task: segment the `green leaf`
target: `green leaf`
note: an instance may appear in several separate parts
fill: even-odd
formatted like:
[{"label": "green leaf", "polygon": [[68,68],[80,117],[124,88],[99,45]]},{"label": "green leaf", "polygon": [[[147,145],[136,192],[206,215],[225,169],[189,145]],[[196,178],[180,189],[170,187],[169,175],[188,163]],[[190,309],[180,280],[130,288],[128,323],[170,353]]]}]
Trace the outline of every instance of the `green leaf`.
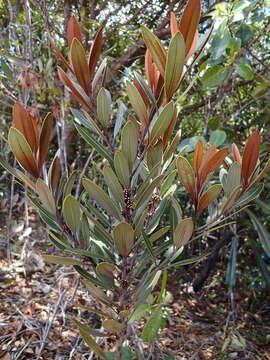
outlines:
[{"label": "green leaf", "polygon": [[257,198],[259,196],[262,191],[264,187],[263,183],[259,183],[250,190],[251,191],[246,192],[236,204],[237,207],[242,207],[246,205]]},{"label": "green leaf", "polygon": [[128,256],[133,246],[135,238],[134,235],[134,230],[131,225],[126,222],[121,222],[117,224],[113,230],[113,237],[115,246],[120,255],[124,256]]},{"label": "green leaf", "polygon": [[254,76],[253,72],[250,66],[246,64],[238,64],[240,63],[236,64],[236,70],[237,74],[246,80],[251,80],[255,77]]},{"label": "green leaf", "polygon": [[89,115],[88,113],[77,110],[78,109],[71,108],[71,111],[75,119],[75,120],[78,124],[83,126],[89,129],[99,136],[103,137],[103,133],[102,132],[99,128],[97,124],[95,122]]},{"label": "green leaf", "polygon": [[60,256],[48,255],[42,255],[43,259],[47,262],[55,264],[66,265],[83,265],[83,262],[76,259],[71,258],[67,257]]},{"label": "green leaf", "polygon": [[241,182],[241,167],[239,163],[235,162],[230,166],[230,167],[227,174],[227,179],[225,183],[224,185],[223,183],[225,194],[227,195],[231,194],[236,188],[240,186]]},{"label": "green leaf", "polygon": [[[163,156],[163,146],[161,142],[161,141],[148,148],[146,155],[147,160],[147,164],[148,168],[151,172],[151,177],[159,175],[160,173],[161,164]],[[154,167],[156,170],[153,174],[152,170]]]},{"label": "green leaf", "polygon": [[89,282],[93,284],[101,287],[106,289],[110,289],[111,287],[107,284],[105,284],[96,278],[94,277],[86,271],[80,266],[78,265],[74,265],[74,269],[85,279],[89,281]]},{"label": "green leaf", "polygon": [[107,319],[102,322],[102,327],[103,327],[108,331],[113,333],[117,333],[121,332],[124,328],[124,325],[117,321],[113,319]]},{"label": "green leaf", "polygon": [[137,129],[135,125],[132,121],[129,120],[123,128],[123,129],[121,133],[121,150],[125,156],[128,161],[129,169],[130,173],[131,172],[134,165],[135,160],[137,156],[138,138],[138,134]]},{"label": "green leaf", "polygon": [[117,101],[118,105],[119,106],[116,114],[116,118],[115,123],[113,136],[116,137],[120,130],[123,122],[125,112],[127,111],[127,108],[123,102],[119,101]]},{"label": "green leaf", "polygon": [[154,310],[151,316],[146,324],[143,329],[142,334],[141,336],[143,341],[146,342],[153,343],[155,340],[159,330],[161,328],[163,316],[163,307],[159,306],[154,309]]},{"label": "green leaf", "polygon": [[100,187],[90,180],[86,178],[83,178],[82,183],[85,189],[89,195],[91,199],[93,199],[103,208],[111,215],[120,220],[121,216],[119,211],[116,207],[112,201],[109,197]]},{"label": "green leaf", "polygon": [[43,205],[48,211],[54,215],[56,215],[56,208],[54,199],[50,190],[48,186],[43,180],[39,178],[36,182],[36,190]]},{"label": "green leaf", "polygon": [[74,321],[78,327],[80,332],[80,334],[85,342],[91,350],[97,354],[100,359],[105,360],[106,360],[106,358],[105,354],[100,347],[94,340],[90,334],[88,328],[77,320],[74,319]]},{"label": "green leaf", "polygon": [[216,144],[218,146],[222,145],[225,141],[227,136],[226,135],[225,131],[219,130],[214,130],[216,131],[212,131],[210,137],[209,142],[212,144]]},{"label": "green leaf", "polygon": [[112,103],[111,96],[109,92],[109,91],[102,87],[99,91],[97,98],[97,110],[98,118],[102,125],[107,127],[110,119],[111,111],[111,105]]},{"label": "green leaf", "polygon": [[152,120],[149,129],[149,134],[150,132],[149,138],[149,142],[151,143],[164,134],[168,128],[172,120],[174,112],[174,103],[171,101],[163,108],[161,112],[156,118]]},{"label": "green leaf", "polygon": [[37,165],[37,163],[30,146],[22,133],[13,127],[11,127],[9,131],[8,138],[9,145],[14,155],[21,166],[35,177],[37,178],[39,175],[39,171]]},{"label": "green leaf", "polygon": [[72,196],[73,195],[70,195],[66,196],[63,203],[62,210],[65,222],[73,234],[77,234],[76,233],[80,224],[81,216],[82,213],[79,201]]},{"label": "green leaf", "polygon": [[205,259],[209,254],[210,253],[206,253],[192,258],[179,261],[175,262],[170,265],[170,267],[174,267],[177,268],[191,264],[199,262]]},{"label": "green leaf", "polygon": [[138,199],[136,199],[136,205],[135,207],[136,211],[136,215],[140,213],[145,207],[151,198],[153,193],[153,192],[157,186],[159,186],[162,180],[163,178],[164,180],[164,175],[159,175],[150,183],[140,195]]},{"label": "green leaf", "polygon": [[159,239],[160,238],[164,235],[170,230],[170,226],[166,226],[162,228],[151,234],[151,236],[149,238],[150,243],[152,243]]},{"label": "green leaf", "polygon": [[201,79],[202,83],[206,87],[212,88],[217,87],[223,83],[228,77],[230,73],[230,70],[226,68],[222,65],[215,65],[213,66],[212,66],[208,69],[206,71]]},{"label": "green leaf", "polygon": [[149,253],[152,258],[153,259],[155,260],[156,259],[152,246],[152,244],[149,239],[144,230],[142,233],[144,242],[145,242],[146,247]]},{"label": "green leaf", "polygon": [[141,27],[142,31],[142,35],[147,48],[150,52],[152,58],[158,69],[163,77],[164,77],[166,62],[166,52],[161,42],[158,37],[153,34],[147,27],[142,25]]},{"label": "green leaf", "polygon": [[113,273],[116,268],[116,266],[114,264],[106,262],[101,262],[97,264],[96,268],[96,272],[100,275],[106,278],[107,279],[112,279],[114,278],[114,274]]},{"label": "green leaf", "polygon": [[28,197],[29,199],[32,203],[39,211],[40,216],[43,221],[52,229],[56,231],[62,231],[61,227],[60,226],[57,221],[56,217],[45,209],[38,201],[29,195]]},{"label": "green leaf", "polygon": [[257,232],[262,246],[265,252],[270,259],[270,234],[261,222],[255,215],[253,212],[247,209],[245,210],[249,216],[254,227]]},{"label": "green leaf", "polygon": [[78,174],[78,170],[73,170],[69,177],[68,178],[65,185],[63,192],[63,196],[64,198],[69,195],[71,194],[76,178]]},{"label": "green leaf", "polygon": [[162,183],[160,193],[162,197],[165,197],[172,193],[173,188],[172,188],[174,181],[175,183],[175,179],[177,172],[177,170],[173,170],[165,179]]},{"label": "green leaf", "polygon": [[128,322],[130,323],[134,323],[136,321],[141,319],[151,308],[149,304],[140,304],[135,310],[132,314]]},{"label": "green leaf", "polygon": [[268,289],[268,290],[270,294],[270,273],[268,269],[267,265],[263,259],[262,255],[258,248],[258,246],[255,240],[251,237],[250,240],[252,248],[254,252],[255,258],[258,265],[262,274]]},{"label": "green leaf", "polygon": [[149,121],[148,118],[147,109],[142,97],[141,96],[136,86],[129,82],[127,82],[127,86],[126,88],[129,99],[134,110],[137,116],[141,122],[142,124],[147,125]]},{"label": "green leaf", "polygon": [[237,237],[233,237],[231,244],[231,246],[228,264],[227,267],[226,281],[228,286],[231,291],[235,285],[236,279],[236,273],[237,255],[237,251],[238,241]]},{"label": "green leaf", "polygon": [[116,175],[112,169],[109,164],[105,164],[104,168],[103,169],[103,173],[104,179],[108,187],[116,201],[120,203],[122,206],[123,208],[125,205],[123,191],[123,189]]},{"label": "green leaf", "polygon": [[114,167],[118,178],[121,183],[124,187],[125,188],[129,188],[130,182],[130,173],[128,161],[126,157],[123,152],[124,151],[117,150],[114,156]]},{"label": "green leaf", "polygon": [[75,126],[80,135],[81,135],[88,144],[92,147],[103,157],[108,160],[112,167],[113,165],[113,159],[109,151],[98,142],[92,135],[89,130],[77,124],[75,124]]},{"label": "green leaf", "polygon": [[173,37],[170,42],[166,61],[165,78],[165,92],[168,100],[170,99],[178,88],[180,83],[181,75],[182,75],[185,56],[185,42],[182,34],[178,31]]}]

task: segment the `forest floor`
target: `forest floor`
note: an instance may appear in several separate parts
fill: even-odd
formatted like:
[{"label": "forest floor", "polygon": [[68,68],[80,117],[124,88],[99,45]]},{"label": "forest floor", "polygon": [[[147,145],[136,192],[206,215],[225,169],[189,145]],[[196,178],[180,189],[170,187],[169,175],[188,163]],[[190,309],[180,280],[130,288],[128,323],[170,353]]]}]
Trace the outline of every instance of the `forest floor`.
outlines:
[{"label": "forest floor", "polygon": [[[84,290],[79,287],[78,277],[72,268],[44,264],[41,255],[56,253],[53,247],[48,244],[44,230],[30,217],[30,227],[25,229],[20,223],[13,224],[11,243],[11,259],[9,263],[4,253],[0,253],[0,360],[12,360],[41,359],[48,360],[78,360],[95,359],[78,335],[78,331],[72,322],[72,318],[81,318],[92,327],[100,327],[99,319],[92,313],[78,309],[73,303],[95,306]],[[159,336],[158,347],[154,348],[152,359],[201,360],[219,359],[254,360],[270,360],[270,307],[269,296],[265,291],[259,292],[244,286],[237,286],[232,296],[228,296],[228,291],[224,280],[225,276],[224,271],[218,270],[201,292],[194,294],[184,282],[192,276],[184,270],[180,273],[170,277],[168,289],[172,294],[172,298],[166,324]],[[104,339],[106,351],[113,351],[113,336]],[[0,241],[6,238],[6,227],[0,224]]]}]

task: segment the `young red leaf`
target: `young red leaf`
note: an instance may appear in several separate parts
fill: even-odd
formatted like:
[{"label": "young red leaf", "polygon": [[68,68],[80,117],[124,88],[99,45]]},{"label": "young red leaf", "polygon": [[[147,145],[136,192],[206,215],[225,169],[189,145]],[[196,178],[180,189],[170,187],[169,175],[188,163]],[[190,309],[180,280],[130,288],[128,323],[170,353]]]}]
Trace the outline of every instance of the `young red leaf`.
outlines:
[{"label": "young red leaf", "polygon": [[148,49],[147,48],[145,55],[145,71],[148,83],[150,88],[151,88],[153,92],[155,87],[156,81],[154,80],[156,80],[152,58],[150,53]]},{"label": "young red leaf", "polygon": [[196,172],[198,172],[199,168],[203,158],[203,144],[202,140],[199,140],[196,145],[195,148],[193,158],[193,167]]},{"label": "young red leaf", "polygon": [[88,62],[90,75],[90,80],[93,78],[96,66],[99,59],[103,43],[103,36],[102,31],[103,33],[103,28],[100,28],[96,34],[96,35],[90,49],[89,58]]},{"label": "young red leaf", "polygon": [[196,30],[193,41],[189,50],[185,57],[185,62],[187,62],[187,60],[191,57],[195,50],[199,39],[199,34],[198,30]]},{"label": "young red leaf", "polygon": [[201,186],[204,182],[208,174],[209,174],[217,169],[223,162],[228,153],[228,148],[226,147],[217,152],[212,156],[210,157],[203,167],[200,168],[200,184]]},{"label": "young red leaf", "polygon": [[209,160],[216,152],[217,151],[216,149],[216,145],[214,144],[212,145],[208,148],[208,149],[203,155],[198,172],[199,174],[201,171],[201,170]]},{"label": "young red leaf", "polygon": [[40,134],[39,141],[40,146],[39,147],[39,156],[38,163],[39,171],[41,171],[44,162],[47,155],[48,150],[51,138],[52,129],[53,121],[53,117],[52,113],[48,113],[43,122]]},{"label": "young red leaf", "polygon": [[77,39],[78,38],[74,38],[72,42],[70,52],[70,56],[74,72],[77,79],[79,83],[85,91],[87,95],[89,93],[90,83],[90,74],[88,65],[86,59],[85,51],[82,45]]},{"label": "young red leaf", "polygon": [[71,48],[71,45],[74,38],[76,38],[82,45],[82,40],[81,36],[80,27],[76,18],[74,17],[76,16],[72,16],[69,20],[68,22],[67,29],[67,39],[69,48]]},{"label": "young red leaf", "polygon": [[177,22],[176,17],[174,12],[171,12],[170,15],[170,26],[171,36],[173,37],[178,30],[179,32],[179,28]]},{"label": "young red leaf", "polygon": [[64,85],[68,87],[75,99],[80,103],[85,106],[90,110],[92,110],[92,108],[90,104],[89,104],[75,87],[72,82],[63,70],[59,67],[57,69],[59,78]]},{"label": "young red leaf", "polygon": [[236,144],[233,143],[232,146],[232,153],[234,161],[235,161],[241,165],[242,165],[242,158],[240,154],[239,150]]},{"label": "young red leaf", "polygon": [[186,6],[179,24],[179,29],[183,36],[185,41],[186,47],[186,54],[189,54],[191,48],[195,38],[197,29],[200,19],[200,12],[201,4],[200,0],[189,0]]},{"label": "young red leaf", "polygon": [[73,74],[74,72],[71,66],[70,65],[61,53],[57,46],[56,45],[51,37],[49,35],[49,40],[51,45],[55,52],[57,56],[62,62],[69,70],[69,72],[70,70]]},{"label": "young red leaf", "polygon": [[249,180],[255,169],[259,158],[260,146],[260,136],[259,131],[256,131],[247,139],[243,155],[242,162],[242,167],[241,178],[242,176],[244,186],[248,185],[249,181]]},{"label": "young red leaf", "polygon": [[220,184],[215,184],[209,188],[200,196],[197,208],[198,213],[199,212],[201,212],[218,197],[221,191],[222,187]]},{"label": "young red leaf", "polygon": [[38,146],[38,133],[37,124],[35,120],[25,108],[18,102],[16,102],[13,107],[13,127],[20,131],[23,135],[30,146],[31,149],[33,153],[36,153]]}]

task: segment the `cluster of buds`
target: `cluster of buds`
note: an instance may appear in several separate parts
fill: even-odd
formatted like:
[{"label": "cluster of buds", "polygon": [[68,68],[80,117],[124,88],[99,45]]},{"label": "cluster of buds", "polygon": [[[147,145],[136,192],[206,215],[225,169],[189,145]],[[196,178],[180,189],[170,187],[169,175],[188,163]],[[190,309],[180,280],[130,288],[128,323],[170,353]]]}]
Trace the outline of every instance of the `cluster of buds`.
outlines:
[{"label": "cluster of buds", "polygon": [[132,214],[133,210],[134,210],[132,206],[131,191],[130,189],[124,189],[124,196],[125,208],[122,213],[122,214],[129,223],[132,219]]},{"label": "cluster of buds", "polygon": [[146,216],[146,220],[149,222],[152,218],[154,215],[158,205],[161,200],[161,198],[157,193],[153,194],[151,199],[148,205],[148,210]]}]

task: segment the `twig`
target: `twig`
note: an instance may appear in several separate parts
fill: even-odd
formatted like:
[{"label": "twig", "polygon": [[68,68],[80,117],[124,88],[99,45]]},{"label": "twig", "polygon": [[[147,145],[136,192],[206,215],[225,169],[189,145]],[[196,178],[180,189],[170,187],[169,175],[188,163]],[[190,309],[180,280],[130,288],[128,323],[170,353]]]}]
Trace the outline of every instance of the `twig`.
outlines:
[{"label": "twig", "polygon": [[79,196],[80,189],[81,185],[82,179],[91,160],[95,152],[95,150],[93,149],[90,154],[85,164],[81,173],[80,174],[76,188],[76,190],[75,197],[78,198]]},{"label": "twig", "polygon": [[[8,220],[7,231],[7,255],[8,261],[10,264],[11,258],[10,244],[11,228],[12,213],[14,194],[14,188],[15,178],[13,174],[11,180],[10,200],[10,204]],[[16,160],[14,157],[13,167],[15,168],[16,164]]]},{"label": "twig", "polygon": [[59,297],[56,304],[55,305],[53,313],[51,317],[47,321],[45,328],[43,332],[40,349],[38,354],[36,360],[40,359],[45,346],[46,340],[47,338],[53,322],[59,308],[61,302],[67,291],[67,289],[65,289],[59,296]]}]

